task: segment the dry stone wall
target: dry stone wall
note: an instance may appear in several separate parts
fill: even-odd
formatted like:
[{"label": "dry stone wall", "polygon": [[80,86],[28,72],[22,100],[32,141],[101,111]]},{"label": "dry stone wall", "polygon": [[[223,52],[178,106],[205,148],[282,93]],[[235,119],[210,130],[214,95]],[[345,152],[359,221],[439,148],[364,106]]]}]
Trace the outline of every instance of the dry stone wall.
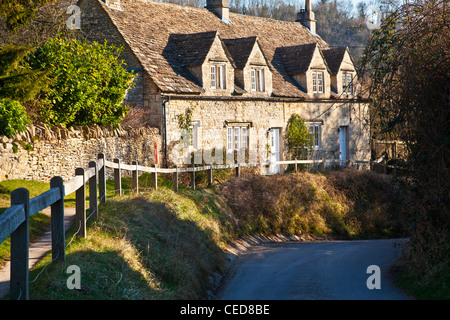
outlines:
[{"label": "dry stone wall", "polygon": [[103,128],[96,125],[90,126],[75,126],[68,129],[62,126],[51,127],[41,124],[29,125],[26,131],[10,139],[0,135],[0,180],[9,179],[19,179],[43,181],[48,181],[54,176],[61,176],[65,180],[72,178],[76,167],[87,167],[89,162],[96,159],[98,153],[104,153],[108,161],[118,157],[124,163],[131,164],[132,160],[137,160],[140,164],[149,166],[155,164],[155,141],[157,145],[158,159],[161,160],[161,139],[158,128],[134,128],[127,126],[123,126],[116,129],[111,128]]}]

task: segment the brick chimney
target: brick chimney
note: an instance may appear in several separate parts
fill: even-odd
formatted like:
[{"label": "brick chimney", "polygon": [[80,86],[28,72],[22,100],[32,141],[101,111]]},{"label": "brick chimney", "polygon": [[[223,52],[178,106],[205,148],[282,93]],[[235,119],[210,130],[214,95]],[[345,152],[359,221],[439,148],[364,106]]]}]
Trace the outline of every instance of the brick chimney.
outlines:
[{"label": "brick chimney", "polygon": [[316,24],[315,15],[313,11],[312,10],[311,4],[311,0],[305,0],[305,9],[297,13],[297,17],[296,22],[300,22],[300,23],[308,28],[311,32],[312,33],[316,33]]},{"label": "brick chimney", "polygon": [[206,3],[206,9],[207,9],[218,16],[223,22],[227,23],[231,23],[231,22],[229,18],[229,9],[228,0],[207,0]]}]

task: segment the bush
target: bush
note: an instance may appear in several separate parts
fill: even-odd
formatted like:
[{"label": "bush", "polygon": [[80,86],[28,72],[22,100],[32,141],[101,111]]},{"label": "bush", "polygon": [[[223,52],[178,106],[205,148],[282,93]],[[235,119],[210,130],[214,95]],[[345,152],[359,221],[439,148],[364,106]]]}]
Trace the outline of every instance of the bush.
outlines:
[{"label": "bush", "polygon": [[17,101],[6,99],[0,99],[0,136],[3,135],[12,138],[16,134],[25,131],[29,122],[30,122],[24,107]]},{"label": "bush", "polygon": [[122,49],[112,45],[95,43],[89,43],[76,40],[64,40],[57,38],[51,40],[36,51],[30,59],[30,63],[34,69],[47,70],[48,76],[52,82],[48,89],[41,92],[39,102],[35,107],[41,121],[50,125],[62,124],[66,126],[96,124],[104,126],[109,125],[117,126],[128,111],[128,107],[121,103],[135,76],[125,70],[123,61],[118,59]]}]

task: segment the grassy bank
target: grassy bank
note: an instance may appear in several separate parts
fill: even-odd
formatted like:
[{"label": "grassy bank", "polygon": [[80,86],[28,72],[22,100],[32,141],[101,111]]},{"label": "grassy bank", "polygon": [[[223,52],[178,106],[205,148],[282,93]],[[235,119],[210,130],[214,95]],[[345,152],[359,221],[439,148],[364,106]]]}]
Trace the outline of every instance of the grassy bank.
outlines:
[{"label": "grassy bank", "polygon": [[[173,192],[171,182],[160,177],[158,191],[150,189],[151,176],[144,175],[140,177],[140,184],[144,192],[137,196],[129,194],[120,198],[110,196],[107,203],[100,206],[99,220],[89,222],[87,239],[74,239],[67,248],[66,263],[58,265],[49,265],[30,286],[30,298],[35,299],[198,299],[208,287],[210,277],[224,267],[226,259],[225,248],[228,242],[245,235],[260,234],[310,234],[318,237],[344,239],[404,236],[402,216],[406,209],[401,191],[389,177],[370,173],[344,170],[323,175],[306,173],[270,177],[252,176],[227,181],[208,188],[193,190],[182,187],[178,193]],[[80,290],[68,290],[66,284],[68,276],[65,272],[69,265],[80,266],[82,277],[82,286]],[[30,276],[33,281],[51,259],[49,255],[35,267]],[[74,229],[69,231],[66,237],[67,243],[73,239]],[[129,179],[124,179],[124,189],[130,183]]]}]

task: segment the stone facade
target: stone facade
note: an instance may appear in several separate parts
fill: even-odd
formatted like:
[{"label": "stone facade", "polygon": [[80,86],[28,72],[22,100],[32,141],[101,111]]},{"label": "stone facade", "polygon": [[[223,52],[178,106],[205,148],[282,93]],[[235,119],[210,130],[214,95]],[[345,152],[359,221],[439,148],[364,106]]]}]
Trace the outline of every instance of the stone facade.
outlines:
[{"label": "stone facade", "polygon": [[[225,22],[217,17],[217,7],[227,7],[227,1],[207,1],[207,9],[192,8],[148,0],[121,0],[120,11],[113,5],[97,0],[79,0],[82,11],[82,30],[88,39],[99,41],[107,40],[125,46],[123,56],[129,69],[138,73],[135,88],[129,91],[125,102],[145,109],[145,124],[160,129],[166,165],[170,165],[174,160],[171,153],[181,134],[177,118],[188,109],[193,110],[193,126],[196,143],[195,147],[205,149],[226,148],[230,133],[228,128],[245,127],[250,150],[257,148],[267,150],[271,130],[278,129],[280,160],[287,159],[287,151],[284,145],[284,135],[287,123],[293,113],[299,114],[317,133],[317,140],[311,158],[340,159],[343,153],[346,160],[370,160],[368,101],[359,96],[355,66],[347,48],[330,49],[322,39],[299,22],[286,22],[229,13],[229,21]],[[343,73],[352,75],[353,92],[344,94]],[[218,85],[219,77],[213,66],[223,66],[225,71],[224,86]],[[321,74],[321,90],[317,90],[317,73]],[[261,90],[255,90],[255,82],[265,82]]]},{"label": "stone facade", "polygon": [[77,167],[87,168],[89,162],[95,160],[99,153],[104,153],[108,161],[118,157],[124,163],[131,164],[133,160],[137,160],[140,164],[149,166],[155,163],[154,143],[156,142],[158,147],[159,159],[161,158],[160,148],[161,144],[161,138],[157,129],[149,128],[134,129],[129,127],[120,127],[116,130],[94,126],[73,127],[69,129],[60,126],[50,128],[44,125],[30,125],[26,131],[11,139],[0,137],[0,180],[9,179],[17,179],[34,180],[47,182],[54,176],[61,176],[66,181],[73,177]]}]

